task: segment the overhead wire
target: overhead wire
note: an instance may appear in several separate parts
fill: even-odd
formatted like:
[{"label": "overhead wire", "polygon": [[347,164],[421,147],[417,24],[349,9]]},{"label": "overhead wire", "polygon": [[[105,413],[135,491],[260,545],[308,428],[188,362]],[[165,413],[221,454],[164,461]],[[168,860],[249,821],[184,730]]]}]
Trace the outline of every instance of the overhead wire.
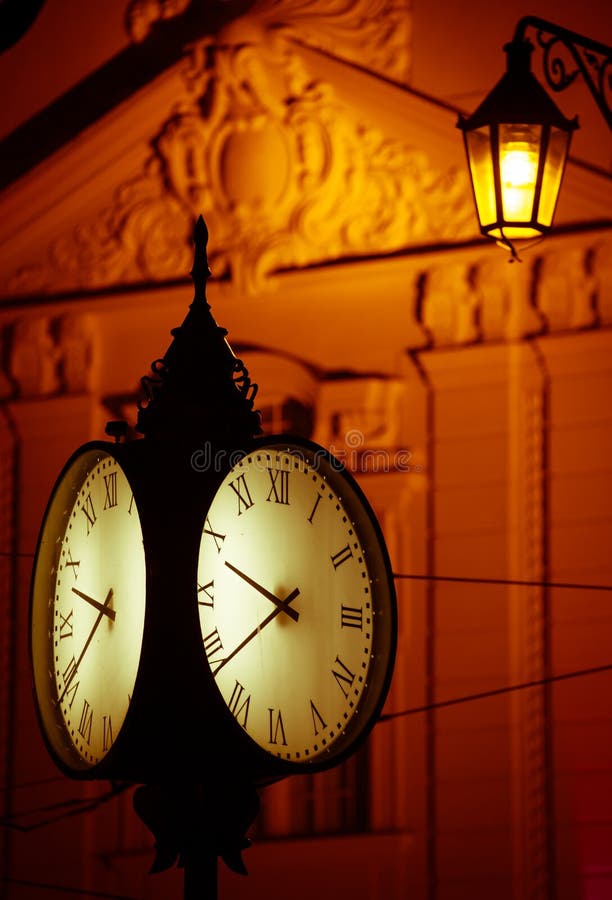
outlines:
[{"label": "overhead wire", "polygon": [[528,681],[453,698],[392,713],[382,714],[377,721],[383,722],[436,709],[440,709],[480,700],[563,681],[598,674],[612,670],[612,663],[599,666],[567,672],[540,679],[535,679]]},{"label": "overhead wire", "polygon": [[[17,784],[11,785],[10,790],[12,791],[28,789],[33,787],[37,787],[46,784],[65,782],[65,776],[57,775],[58,776],[46,777],[48,778],[35,779]],[[10,789],[4,786],[0,786],[0,794],[7,792]]]},{"label": "overhead wire", "polygon": [[545,580],[531,580],[500,578],[490,578],[462,576],[451,576],[423,574],[392,573],[395,580],[415,580],[440,582],[463,583],[510,586],[539,587],[553,589],[562,589],[604,591],[612,592],[612,585],[565,582],[553,582]]},{"label": "overhead wire", "polygon": [[89,897],[104,898],[104,900],[140,900],[140,898],[121,894],[97,891],[80,887],[69,886],[36,881],[27,879],[22,879],[10,877],[5,877],[0,880],[0,885],[1,883],[38,889],[44,891],[62,892],[68,894],[74,894],[83,897]]},{"label": "overhead wire", "polygon": [[[75,816],[95,810],[133,786],[129,783],[113,784],[110,790],[93,798],[71,798],[28,810],[19,811],[0,818],[0,826],[18,831],[22,833],[28,833]],[[53,811],[60,809],[64,810],[56,815],[52,815],[30,824],[21,824],[18,820]]]},{"label": "overhead wire", "polygon": [[[396,712],[381,715],[377,721],[384,722],[399,718],[485,699],[576,678],[589,676],[612,670],[612,663],[599,666],[577,670],[505,686],[419,706]],[[413,574],[392,572],[393,578],[397,580],[412,580],[457,583],[546,588],[611,592],[612,586],[608,585],[567,582],[553,582],[545,580],[510,579],[473,577],[465,576],[442,576],[426,574]]]}]

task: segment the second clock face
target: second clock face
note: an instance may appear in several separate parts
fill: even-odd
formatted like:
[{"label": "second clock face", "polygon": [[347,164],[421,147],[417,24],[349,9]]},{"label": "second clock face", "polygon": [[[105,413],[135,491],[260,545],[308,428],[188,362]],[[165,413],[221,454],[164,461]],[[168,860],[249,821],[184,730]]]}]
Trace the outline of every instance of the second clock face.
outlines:
[{"label": "second clock face", "polygon": [[329,465],[328,457],[280,446],[253,451],[229,472],[216,493],[204,524],[198,565],[198,598],[200,625],[205,655],[221,695],[238,724],[266,752],[295,763],[307,763],[346,745],[346,735],[363,730],[363,699],[371,687],[377,615],[386,613],[372,587],[372,566],[376,564],[376,552],[368,553],[365,545],[371,538],[371,526],[354,493],[350,512],[346,502],[352,489],[348,480]]},{"label": "second clock face", "polygon": [[87,450],[66,470],[55,491],[43,527],[34,582],[32,617],[33,624],[35,681],[46,733],[61,761],[77,771],[93,768],[109,753],[126,718],[139,666],[145,614],[146,576],[142,530],[130,483],[117,459],[101,450]]}]

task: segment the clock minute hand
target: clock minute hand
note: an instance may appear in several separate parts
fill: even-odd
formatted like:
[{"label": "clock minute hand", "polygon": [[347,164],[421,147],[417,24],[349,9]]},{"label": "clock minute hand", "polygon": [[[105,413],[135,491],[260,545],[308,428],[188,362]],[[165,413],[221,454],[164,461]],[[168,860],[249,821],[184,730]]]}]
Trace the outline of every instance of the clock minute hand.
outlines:
[{"label": "clock minute hand", "polygon": [[117,616],[115,610],[108,608],[106,604],[102,604],[79,590],[73,587],[71,591],[87,602],[100,612],[108,616],[113,622]]},{"label": "clock minute hand", "polygon": [[[287,605],[288,597],[284,601],[256,582],[246,574],[242,572],[226,560],[225,565],[232,571],[265,597],[277,606],[277,612],[283,611],[295,621],[299,620],[299,613],[295,610]],[[300,592],[296,590],[290,595],[293,599]]]},{"label": "clock minute hand", "polygon": [[113,597],[113,589],[111,587],[103,604],[100,604],[101,609],[92,628],[78,659],[74,663],[69,676],[59,697],[57,702],[61,703],[74,677],[83,658],[104,615],[108,609],[108,605]]},{"label": "clock minute hand", "polygon": [[277,608],[270,613],[229,655],[222,660],[213,672],[215,678],[219,671],[235,656],[275,618],[281,611],[290,612],[289,604],[299,595],[299,591],[296,587],[284,600],[279,600]]}]

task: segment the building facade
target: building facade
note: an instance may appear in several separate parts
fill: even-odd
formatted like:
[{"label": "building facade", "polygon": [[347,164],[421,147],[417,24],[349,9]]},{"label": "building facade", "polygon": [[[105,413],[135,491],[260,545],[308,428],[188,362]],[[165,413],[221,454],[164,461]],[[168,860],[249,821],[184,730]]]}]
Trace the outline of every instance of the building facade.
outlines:
[{"label": "building facade", "polygon": [[211,3],[209,20],[197,4],[128,2],[126,6],[127,47],[69,92],[3,139],[4,187],[0,195],[0,801],[0,896],[5,900],[69,895],[68,890],[153,899],[182,895],[180,870],[151,875],[152,838],[132,811],[131,790],[105,801],[108,785],[65,780],[48,760],[35,719],[28,648],[28,599],[33,550],[50,489],[65,460],[84,441],[103,437],[107,419],[135,420],[142,376],[165,350],[191,299],[192,221],[202,212],[210,231],[208,300],[255,383],[265,432],[296,432],[331,448],[356,476],[379,517],[396,575],[399,612],[398,657],[387,705],[367,744],[348,763],[327,773],[284,781],[263,790],[244,880],[222,868],[220,896],[232,898],[333,896],[360,899],[602,900],[612,897],[612,565],[610,558],[612,475],[612,237],[610,172],[570,162],[555,232],[512,265],[503,251],[478,237],[455,108],[411,88],[411,10],[405,1]]}]

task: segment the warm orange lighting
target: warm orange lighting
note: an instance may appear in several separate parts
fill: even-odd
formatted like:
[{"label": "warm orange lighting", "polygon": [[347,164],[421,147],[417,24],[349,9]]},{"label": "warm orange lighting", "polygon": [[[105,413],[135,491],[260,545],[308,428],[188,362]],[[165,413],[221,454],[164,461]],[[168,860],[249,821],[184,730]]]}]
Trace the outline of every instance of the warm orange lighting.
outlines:
[{"label": "warm orange lighting", "polygon": [[472,116],[460,119],[458,125],[463,131],[475,201],[481,232],[495,239],[514,253],[513,241],[536,238],[545,233],[551,226],[573,129],[578,126],[576,120],[566,119],[530,72],[531,45],[527,40],[505,45],[508,56],[508,71]]}]

